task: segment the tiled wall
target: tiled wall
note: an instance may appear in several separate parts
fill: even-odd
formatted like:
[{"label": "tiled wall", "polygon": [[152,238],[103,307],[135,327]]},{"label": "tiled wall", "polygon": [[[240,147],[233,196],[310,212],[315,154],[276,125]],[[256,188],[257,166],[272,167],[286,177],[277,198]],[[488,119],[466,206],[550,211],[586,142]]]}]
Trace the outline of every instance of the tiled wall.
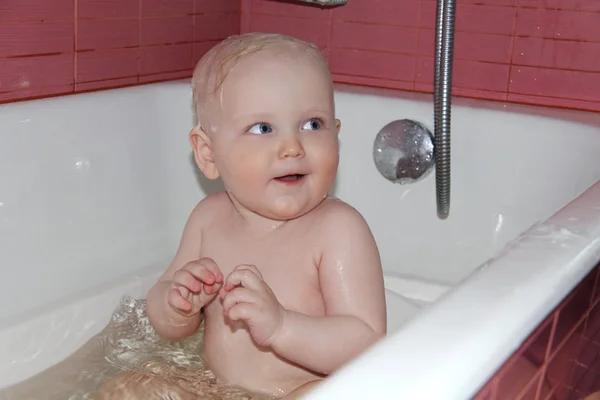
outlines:
[{"label": "tiled wall", "polygon": [[0,101],[6,101],[148,82],[190,76],[195,61],[215,42],[239,31],[240,0],[0,0]]},{"label": "tiled wall", "polygon": [[[457,0],[455,47],[454,93],[458,95],[600,111],[600,0]],[[435,0],[348,0],[347,4],[332,10],[268,0],[242,0],[242,31],[266,31],[287,33],[316,43],[327,53],[336,81],[343,82],[431,92],[434,39]]]},{"label": "tiled wall", "polygon": [[[190,71],[200,55],[216,41],[239,31],[266,31],[288,33],[318,44],[328,56],[336,81],[341,82],[431,92],[434,34],[435,0],[350,0],[342,7],[327,9],[273,0],[3,0],[0,4],[0,102],[49,95],[190,76]],[[600,111],[600,0],[458,0],[454,84],[454,94],[458,95]]]},{"label": "tiled wall", "polygon": [[600,264],[599,264],[539,326],[534,332],[503,366],[479,393],[475,400],[581,400],[587,395],[600,390]]}]

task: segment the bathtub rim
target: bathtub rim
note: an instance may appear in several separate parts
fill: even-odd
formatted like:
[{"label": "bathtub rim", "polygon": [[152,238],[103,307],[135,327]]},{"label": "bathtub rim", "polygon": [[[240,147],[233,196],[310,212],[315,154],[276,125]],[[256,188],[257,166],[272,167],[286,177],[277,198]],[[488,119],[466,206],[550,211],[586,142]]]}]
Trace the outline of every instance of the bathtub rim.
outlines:
[{"label": "bathtub rim", "polygon": [[[477,109],[514,114],[525,115],[578,123],[600,127],[600,113],[591,111],[567,108],[562,108],[512,102],[501,100],[493,100],[459,96],[452,96],[452,105],[462,108]],[[433,117],[433,94],[424,92],[371,86],[365,86],[334,82],[334,92],[373,98],[379,97],[404,100],[431,104]],[[138,86],[180,84],[190,85],[191,79],[179,79],[175,80],[148,83]],[[127,89],[131,87],[114,89],[116,90]]]},{"label": "bathtub rim", "polygon": [[[520,103],[506,101],[475,98],[459,96],[452,96],[452,105],[461,108],[484,110],[512,114],[516,114],[577,123],[600,127],[600,113],[591,111],[568,108],[562,108]],[[369,86],[365,86],[334,82],[334,92],[373,98],[380,97],[431,104],[433,117],[433,93]],[[24,102],[36,102],[53,101],[72,98],[74,96],[95,96],[118,91],[122,92],[151,89],[152,87],[171,86],[188,86],[191,100],[191,78],[181,78],[172,80],[143,83],[135,85],[95,90],[73,93],[69,93],[62,95],[21,100],[12,102],[0,102],[0,106],[8,106],[17,105]]]},{"label": "bathtub rim", "polygon": [[[600,113],[592,111],[569,108],[563,108],[514,102],[503,100],[496,100],[465,97],[455,94],[452,98],[452,105],[461,108],[477,109],[510,114],[516,114],[577,123],[600,127]],[[23,103],[53,102],[65,99],[70,99],[74,96],[95,96],[116,91],[126,92],[128,91],[145,90],[152,87],[183,85],[189,87],[191,100],[191,78],[180,78],[176,79],[154,82],[149,82],[132,85],[109,88],[67,93],[40,97],[19,99],[14,101],[0,102],[1,109],[7,109],[14,105],[18,106]],[[420,91],[414,91],[334,82],[334,91],[352,95],[359,95],[365,97],[383,97],[430,104],[433,112],[433,94]]]},{"label": "bathtub rim", "polygon": [[[535,224],[506,246],[505,250],[481,266],[392,336],[374,346],[335,374],[305,399],[326,400],[332,398],[358,399],[381,396],[406,399],[419,398],[443,398],[449,400],[463,400],[474,395],[543,321],[595,266],[600,264],[600,201],[600,180],[546,220]],[[555,231],[565,228],[569,233],[545,237],[538,232]],[[457,367],[464,360],[470,364]]]},{"label": "bathtub rim", "polygon": [[[515,114],[524,115],[562,121],[580,123],[597,127],[600,127],[600,113],[591,111],[567,108],[562,108],[518,103],[500,100],[493,100],[465,97],[456,97],[452,96],[452,105],[461,108],[475,109],[510,114]],[[353,85],[340,83],[334,83],[334,88],[336,92],[360,95],[366,97],[380,97],[405,100],[423,103],[430,103],[433,117],[433,94],[429,93],[408,91],[406,90]]]}]

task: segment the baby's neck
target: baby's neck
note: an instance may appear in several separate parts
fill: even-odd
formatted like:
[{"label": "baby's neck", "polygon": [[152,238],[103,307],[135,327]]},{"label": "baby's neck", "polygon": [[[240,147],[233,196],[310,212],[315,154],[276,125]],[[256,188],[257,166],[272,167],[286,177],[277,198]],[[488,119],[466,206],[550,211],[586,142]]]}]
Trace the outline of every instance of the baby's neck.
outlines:
[{"label": "baby's neck", "polygon": [[228,192],[227,192],[240,223],[242,223],[247,230],[260,234],[267,234],[281,227],[290,221],[285,220],[276,220],[267,218],[248,209],[242,205]]}]

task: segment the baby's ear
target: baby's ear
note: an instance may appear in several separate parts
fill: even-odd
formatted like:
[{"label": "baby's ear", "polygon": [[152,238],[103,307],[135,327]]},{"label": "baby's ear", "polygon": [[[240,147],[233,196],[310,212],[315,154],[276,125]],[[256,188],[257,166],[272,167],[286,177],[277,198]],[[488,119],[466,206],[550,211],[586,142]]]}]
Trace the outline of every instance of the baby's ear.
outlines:
[{"label": "baby's ear", "polygon": [[210,139],[201,127],[198,125],[192,129],[189,134],[189,139],[194,155],[196,163],[207,179],[213,180],[219,178],[219,172],[216,166],[211,145]]},{"label": "baby's ear", "polygon": [[341,127],[341,121],[339,119],[335,119],[336,128],[337,130],[337,134],[339,135]]}]

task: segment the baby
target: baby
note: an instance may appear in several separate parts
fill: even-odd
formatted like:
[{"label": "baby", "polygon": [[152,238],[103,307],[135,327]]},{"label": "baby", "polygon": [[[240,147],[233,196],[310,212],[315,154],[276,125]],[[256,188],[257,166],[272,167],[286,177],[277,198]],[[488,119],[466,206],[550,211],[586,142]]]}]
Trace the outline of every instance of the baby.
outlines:
[{"label": "baby", "polygon": [[338,166],[340,121],[335,119],[333,84],[326,60],[314,46],[284,35],[252,33],[228,38],[210,50],[199,62],[193,75],[193,95],[198,123],[188,136],[198,166],[208,179],[222,178],[226,191],[206,197],[193,210],[186,225],[174,260],[147,295],[147,314],[154,328],[163,337],[174,340],[193,335],[205,318],[204,356],[216,376],[226,383],[260,393],[283,395],[285,399],[300,398],[324,378],[366,349],[386,334],[386,310],[382,272],[377,246],[367,224],[357,211],[342,201],[328,197]]}]

